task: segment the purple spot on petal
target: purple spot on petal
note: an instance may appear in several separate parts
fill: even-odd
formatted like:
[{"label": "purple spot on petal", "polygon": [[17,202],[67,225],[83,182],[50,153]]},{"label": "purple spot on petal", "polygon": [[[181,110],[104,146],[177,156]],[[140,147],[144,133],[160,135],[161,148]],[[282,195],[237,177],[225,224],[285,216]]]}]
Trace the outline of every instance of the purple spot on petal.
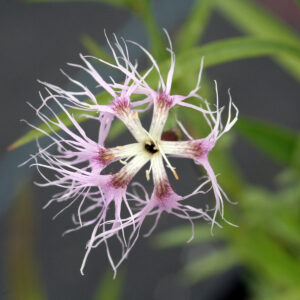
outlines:
[{"label": "purple spot on petal", "polygon": [[169,182],[166,180],[162,180],[164,181],[159,181],[155,186],[155,195],[158,199],[162,199],[168,196],[169,195],[171,190]]},{"label": "purple spot on petal", "polygon": [[131,104],[129,99],[127,98],[123,98],[119,99],[116,99],[113,103],[113,110],[119,115],[127,115],[131,110]]},{"label": "purple spot on petal", "polygon": [[114,156],[109,149],[103,148],[101,147],[98,152],[98,154],[97,161],[103,166],[105,166],[112,162],[114,158]]},{"label": "purple spot on petal", "polygon": [[162,93],[160,94],[159,94],[156,100],[157,106],[161,109],[169,108],[173,105],[173,101],[172,97],[169,96],[169,95]]},{"label": "purple spot on petal", "polygon": [[111,179],[111,183],[113,187],[117,189],[122,188],[126,188],[129,183],[131,179],[131,176],[126,172],[125,168],[122,168],[120,171],[115,174],[112,175]]}]

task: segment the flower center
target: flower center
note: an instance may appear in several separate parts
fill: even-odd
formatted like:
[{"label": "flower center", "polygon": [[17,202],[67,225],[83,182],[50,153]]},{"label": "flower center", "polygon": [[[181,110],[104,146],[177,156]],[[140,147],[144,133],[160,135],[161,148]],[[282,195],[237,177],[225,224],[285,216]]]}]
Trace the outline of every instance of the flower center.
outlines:
[{"label": "flower center", "polygon": [[148,153],[154,154],[159,151],[157,147],[156,146],[153,141],[148,141],[146,142],[145,143],[145,148]]}]

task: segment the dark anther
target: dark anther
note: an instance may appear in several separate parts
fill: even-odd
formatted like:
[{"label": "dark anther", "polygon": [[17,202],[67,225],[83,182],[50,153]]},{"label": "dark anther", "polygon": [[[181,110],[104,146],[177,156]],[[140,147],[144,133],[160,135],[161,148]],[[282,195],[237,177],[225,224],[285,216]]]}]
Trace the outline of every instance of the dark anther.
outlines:
[{"label": "dark anther", "polygon": [[157,152],[158,152],[158,151],[154,143],[152,142],[149,142],[145,143],[145,148],[149,153],[153,154]]}]

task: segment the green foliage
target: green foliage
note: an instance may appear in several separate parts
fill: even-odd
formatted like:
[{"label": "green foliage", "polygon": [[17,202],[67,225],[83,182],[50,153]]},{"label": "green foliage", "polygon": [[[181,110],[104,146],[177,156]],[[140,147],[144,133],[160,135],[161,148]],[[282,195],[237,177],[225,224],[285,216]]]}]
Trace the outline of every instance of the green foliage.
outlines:
[{"label": "green foliage", "polygon": [[63,3],[82,2],[87,2],[102,3],[115,6],[118,7],[124,7],[128,6],[127,2],[129,1],[127,0],[23,0],[24,2],[31,3]]},{"label": "green foliage", "polygon": [[88,35],[84,34],[86,35],[82,35],[81,40],[80,38],[81,42],[87,50],[91,55],[96,57],[100,57],[104,60],[108,62],[113,62],[112,56],[108,54],[106,50],[101,47],[93,38]]},{"label": "green foliage", "polygon": [[200,40],[205,30],[207,24],[209,20],[214,7],[215,0],[196,0],[194,5],[191,10],[191,12],[186,21],[180,29],[177,38],[176,43],[177,49],[181,52],[188,50],[196,45]]},{"label": "green foliage", "polygon": [[285,54],[291,54],[299,60],[300,56],[299,50],[300,46],[296,43],[274,40],[267,38],[252,38],[247,37],[245,38],[232,38],[209,43],[200,47],[195,48],[180,55],[178,55],[177,64],[178,71],[177,72],[177,76],[183,76],[179,69],[183,68],[184,70],[189,69],[198,61],[200,61],[201,56],[205,56],[205,67],[233,61],[241,59],[251,58],[263,56]]},{"label": "green foliage", "polygon": [[[249,0],[226,0],[228,1],[218,0],[217,2],[217,6],[220,12],[226,17],[228,21],[233,23],[238,29],[246,33],[265,38],[269,38],[282,41],[292,42],[300,45],[300,40],[299,35],[289,27],[265,9]],[[282,68],[283,68],[292,75],[295,79],[300,80],[300,61],[291,54],[283,54],[276,57],[276,60]]]},{"label": "green foliage", "polygon": [[261,228],[270,235],[276,238],[280,243],[289,247],[300,247],[300,238],[299,234],[300,220],[300,214],[297,209],[300,205],[299,201],[300,199],[300,184],[296,184],[287,188],[283,188],[275,193],[271,193],[265,189],[254,187],[249,187],[243,192],[242,196],[243,202],[240,203],[242,210],[247,214],[246,218],[246,222],[242,220],[242,222],[247,223],[247,226],[255,227],[256,229]]},{"label": "green foliage", "polygon": [[262,7],[251,0],[232,0],[224,1],[218,0],[216,5],[219,10],[227,17],[228,21],[232,22],[238,29],[246,31],[249,33],[264,37],[282,38],[285,40],[299,42],[299,35],[294,31],[287,25],[274,15]]},{"label": "green foliage", "polygon": [[[237,264],[245,266],[251,273],[254,279],[261,283],[273,285],[273,288],[281,286],[282,290],[276,292],[282,295],[298,290],[298,281],[300,274],[299,263],[300,237],[299,239],[300,217],[299,209],[300,205],[300,185],[298,184],[280,192],[273,193],[260,189],[247,187],[242,194],[239,194],[240,203],[236,209],[227,208],[227,219],[238,224],[240,228],[235,228],[225,224],[223,228],[216,231],[214,240],[219,239],[226,241],[229,247],[216,250],[209,256],[204,256],[190,262],[185,265],[180,275],[184,274],[188,284],[192,284],[198,281],[223,271]],[[173,228],[157,235],[154,239],[155,245],[160,248],[177,247],[183,245],[187,246],[186,241],[190,236],[191,226],[185,226]],[[194,244],[209,241],[214,237],[209,238],[205,232],[206,226],[196,225]]]},{"label": "green foliage", "polygon": [[[153,237],[153,242],[155,247],[164,248],[176,247],[184,245],[184,244],[189,245],[190,243],[188,242],[191,238],[192,234],[191,226],[190,225],[174,228],[160,233]],[[204,225],[199,225],[195,226],[194,237],[190,242],[193,243],[206,242],[215,238],[211,235],[210,226]]]},{"label": "green foliage", "polygon": [[[257,274],[255,275],[264,279],[277,285],[282,285],[288,288],[298,287],[300,273],[299,264],[299,259],[292,255],[277,241],[265,234],[260,230],[255,229],[246,231],[243,227],[243,234],[239,234],[238,237],[239,241],[234,240],[233,242],[237,248],[236,249],[240,255],[243,262],[253,272]],[[286,274],[283,277],[282,274]]]},{"label": "green foliage", "polygon": [[297,133],[287,129],[274,124],[269,123],[255,119],[245,118],[240,118],[240,119],[237,125],[237,128],[241,135],[245,137],[249,141],[272,157],[276,160],[286,165],[292,166],[293,161],[293,157],[296,150],[297,145],[299,137]]},{"label": "green foliage", "polygon": [[7,268],[7,280],[9,289],[10,300],[28,299],[35,300],[43,300],[47,299],[43,287],[42,281],[40,275],[40,271],[38,267],[35,250],[36,244],[36,236],[37,220],[34,212],[33,197],[31,185],[27,184],[17,197],[16,202],[11,212],[10,211],[8,238],[5,244],[5,265]]},{"label": "green foliage", "polygon": [[193,284],[209,277],[223,272],[234,266],[238,264],[238,259],[235,253],[229,247],[225,247],[220,250],[214,250],[205,255],[204,255],[199,258],[193,259],[190,263],[186,264],[183,270],[179,275],[183,280],[185,284]]},{"label": "green foliage", "polygon": [[124,275],[121,269],[120,271],[119,269],[117,277],[113,280],[113,272],[110,270],[104,274],[103,278],[101,278],[100,284],[97,289],[94,298],[93,296],[93,300],[103,300],[107,299],[112,300],[121,300],[122,298],[122,294],[124,283]]},{"label": "green foliage", "polygon": [[144,24],[149,36],[151,48],[151,51],[156,59],[160,61],[167,57],[167,54],[165,50],[166,45],[166,40],[163,38],[161,29],[159,27],[155,19],[155,17],[152,11],[152,7],[151,6],[152,2],[148,0],[142,0],[138,1],[134,0],[131,0],[134,6],[135,5],[139,2],[139,6],[136,10],[137,14],[140,18],[141,20]]}]

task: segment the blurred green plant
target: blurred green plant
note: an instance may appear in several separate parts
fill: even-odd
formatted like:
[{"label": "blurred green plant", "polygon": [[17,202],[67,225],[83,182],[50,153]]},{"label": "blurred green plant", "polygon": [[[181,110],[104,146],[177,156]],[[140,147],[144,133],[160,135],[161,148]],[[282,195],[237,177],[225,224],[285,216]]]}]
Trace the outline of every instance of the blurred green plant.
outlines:
[{"label": "blurred green plant", "polygon": [[[243,32],[248,34],[265,38],[270,38],[276,40],[293,42],[299,45],[300,43],[299,34],[268,11],[259,5],[254,3],[253,1],[245,0],[229,0],[225,1],[221,0],[217,0],[216,6],[223,16],[237,28]],[[275,61],[285,70],[297,80],[300,81],[300,60],[289,54],[284,54],[274,57]]]},{"label": "blurred green plant", "polygon": [[81,42],[89,53],[94,56],[96,57],[100,57],[104,60],[111,63],[113,62],[111,55],[92,38],[89,35],[85,34],[81,36],[80,40]]},{"label": "blurred green plant", "polygon": [[[222,241],[223,245],[211,252],[186,263],[178,275],[187,284],[194,284],[206,278],[225,271],[235,265],[241,265],[248,271],[245,280],[251,290],[253,299],[298,299],[300,294],[299,280],[300,276],[300,182],[299,178],[300,162],[300,142],[299,133],[264,121],[241,116],[235,133],[225,137],[211,154],[214,168],[220,173],[219,180],[233,201],[238,201],[240,205],[227,207],[227,218],[240,226],[236,228],[226,225],[221,229],[215,229],[213,237],[207,225],[196,225],[195,230],[195,238],[190,244],[185,243],[191,236],[191,226],[182,226],[170,229],[153,237],[153,246],[162,249],[173,247],[192,247],[217,240]],[[300,81],[300,41],[298,33],[260,6],[249,0],[195,0],[190,13],[178,33],[175,43],[177,55],[174,79],[174,89],[181,92],[188,85],[193,84],[191,77],[197,71],[202,56],[205,56],[205,68],[241,59],[269,56],[296,80]],[[236,164],[229,152],[237,133],[258,149],[264,152],[267,158],[273,159],[285,168],[277,183],[276,191],[271,191],[265,188],[249,184]],[[151,1],[143,0],[94,0],[94,2],[104,3],[128,9],[142,20],[150,38],[150,43],[163,73],[167,72],[169,64],[164,48],[165,43],[151,9]],[[216,41],[202,45],[201,40],[214,9],[220,13],[246,36]],[[118,276],[118,282],[112,283],[106,274],[94,299],[120,299],[123,276]],[[183,108],[175,112],[195,136],[203,136],[204,128],[197,115],[192,111]],[[89,36],[84,35],[81,40],[86,49],[93,55],[109,60],[109,54]],[[12,149],[17,148],[43,135],[32,129],[9,147]],[[122,133],[124,129],[119,123],[113,128],[112,139]],[[206,96],[212,93],[205,77],[202,84],[202,91]],[[41,293],[33,279],[32,284],[36,299],[41,299]],[[103,103],[108,103],[109,99],[107,94],[101,93],[96,97]],[[65,2],[73,0],[31,0],[27,2]],[[60,115],[60,119],[70,126],[67,116]],[[155,75],[150,74],[148,83],[155,82]],[[82,112],[69,110],[78,117]],[[48,134],[48,129],[42,124],[41,129]],[[12,262],[10,266],[14,271],[15,266]],[[31,275],[27,278],[36,278],[36,275]],[[22,282],[16,276],[13,280]],[[28,257],[32,257],[29,248]],[[87,119],[81,117],[82,122]]]},{"label": "blurred green plant", "polygon": [[300,144],[299,134],[291,130],[262,121],[249,118],[241,118],[237,126],[237,129],[241,135],[256,146],[278,162],[283,164],[292,168],[298,168],[300,171],[300,166],[297,160],[299,153],[299,142]]},{"label": "blurred green plant", "polygon": [[176,47],[178,51],[182,52],[188,50],[196,45],[201,39],[205,31],[206,25],[208,24],[214,5],[214,0],[196,0],[193,7],[192,6],[191,12],[186,21],[179,30],[176,41]]},{"label": "blurred green plant", "polygon": [[103,276],[101,279],[100,284],[95,293],[93,300],[103,300],[107,299],[112,300],[121,300],[122,298],[122,294],[124,282],[124,275],[122,270],[118,270],[118,275],[114,280],[113,277],[114,273],[110,270],[108,270]]},{"label": "blurred green plant", "polygon": [[47,299],[41,280],[39,267],[36,252],[37,223],[33,200],[32,184],[27,183],[23,189],[20,192],[11,211],[7,235],[8,233],[7,245],[5,251],[7,273],[8,275],[7,279],[8,289],[7,293],[9,299],[14,300],[24,299],[37,300],[42,300]]}]

